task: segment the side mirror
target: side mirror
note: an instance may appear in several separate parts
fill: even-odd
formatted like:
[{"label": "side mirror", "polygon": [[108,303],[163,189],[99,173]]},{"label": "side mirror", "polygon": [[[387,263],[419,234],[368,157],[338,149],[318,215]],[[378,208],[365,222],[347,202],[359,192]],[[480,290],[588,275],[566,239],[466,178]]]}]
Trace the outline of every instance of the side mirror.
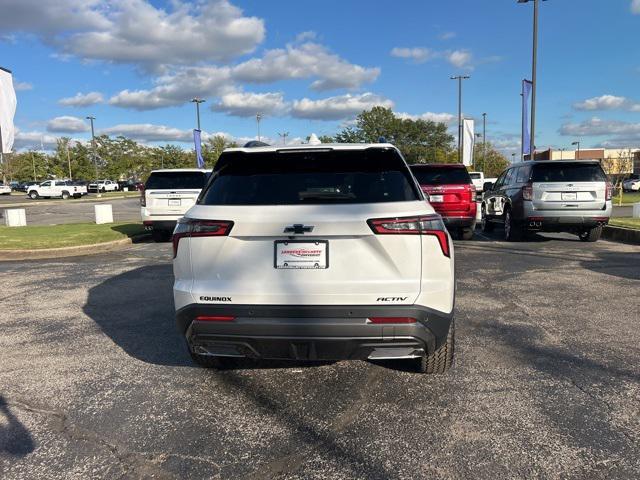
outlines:
[{"label": "side mirror", "polygon": [[483,185],[483,191],[491,191],[493,188],[494,183],[492,182],[485,182]]}]

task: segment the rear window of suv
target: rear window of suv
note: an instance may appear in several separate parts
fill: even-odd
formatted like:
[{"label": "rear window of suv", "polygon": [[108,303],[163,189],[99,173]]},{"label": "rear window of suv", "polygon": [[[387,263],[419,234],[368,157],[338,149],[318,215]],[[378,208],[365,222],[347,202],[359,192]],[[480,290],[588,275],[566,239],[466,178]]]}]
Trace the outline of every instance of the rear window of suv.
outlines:
[{"label": "rear window of suv", "polygon": [[542,164],[534,165],[531,180],[533,182],[606,182],[606,176],[602,168],[599,164],[589,163],[560,163],[556,164]]},{"label": "rear window of suv", "polygon": [[145,185],[145,189],[148,190],[186,189],[202,189],[206,183],[207,175],[203,172],[152,172]]},{"label": "rear window of suv", "polygon": [[471,178],[467,170],[463,168],[436,166],[412,166],[412,171],[417,180],[420,185],[435,185],[458,184],[472,184]]},{"label": "rear window of suv", "polygon": [[262,205],[341,204],[395,202],[421,200],[421,196],[404,161],[394,149],[336,150],[300,150],[290,151],[284,150],[273,152],[227,152],[222,154],[212,178],[198,203],[205,205]]}]

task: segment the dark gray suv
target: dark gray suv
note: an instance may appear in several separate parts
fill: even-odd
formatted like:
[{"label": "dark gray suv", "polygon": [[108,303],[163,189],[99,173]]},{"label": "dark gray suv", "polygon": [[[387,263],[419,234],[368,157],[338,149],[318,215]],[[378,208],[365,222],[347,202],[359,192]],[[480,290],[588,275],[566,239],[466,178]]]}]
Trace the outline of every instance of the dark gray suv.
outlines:
[{"label": "dark gray suv", "polygon": [[599,238],[603,227],[608,223],[612,210],[612,189],[602,168],[598,161],[538,161],[522,163],[511,166],[500,175],[494,184],[486,183],[484,187],[484,195],[481,207],[482,227],[485,232],[492,231],[496,224],[504,224],[504,236],[507,241],[519,241],[530,231],[568,232],[577,234],[582,241],[596,242]]}]

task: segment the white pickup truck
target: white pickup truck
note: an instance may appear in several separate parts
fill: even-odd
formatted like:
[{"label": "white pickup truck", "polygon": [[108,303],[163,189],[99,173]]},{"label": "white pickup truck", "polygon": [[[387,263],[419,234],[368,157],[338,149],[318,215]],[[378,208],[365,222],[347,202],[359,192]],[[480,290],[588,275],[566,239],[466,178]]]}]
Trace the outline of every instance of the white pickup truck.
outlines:
[{"label": "white pickup truck", "polygon": [[31,199],[46,198],[57,198],[68,199],[72,197],[77,198],[87,194],[87,190],[86,186],[78,185],[71,181],[48,180],[39,184],[28,186],[27,194]]},{"label": "white pickup truck", "polygon": [[98,182],[91,182],[88,186],[88,190],[92,192],[103,192],[101,193],[112,191],[119,191],[119,186],[117,182],[104,179],[106,180],[98,180]]}]

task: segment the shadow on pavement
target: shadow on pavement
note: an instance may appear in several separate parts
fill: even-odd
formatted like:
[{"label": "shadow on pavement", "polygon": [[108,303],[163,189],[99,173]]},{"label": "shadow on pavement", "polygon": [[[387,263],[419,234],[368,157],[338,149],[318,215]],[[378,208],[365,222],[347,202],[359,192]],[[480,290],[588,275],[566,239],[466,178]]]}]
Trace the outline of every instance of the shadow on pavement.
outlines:
[{"label": "shadow on pavement", "polygon": [[[582,267],[592,271],[622,278],[634,280],[640,280],[640,249],[635,252],[599,252],[596,260],[589,260],[581,262]],[[640,285],[637,286],[640,290]]]},{"label": "shadow on pavement", "polygon": [[107,336],[128,354],[144,362],[162,365],[183,366],[192,366],[184,341],[175,326],[174,308],[172,292],[173,277],[171,264],[163,264],[142,267],[108,279],[90,289],[83,311],[92,318]]},{"label": "shadow on pavement", "polygon": [[129,238],[131,238],[133,243],[141,243],[149,241],[151,237],[148,233],[144,231],[142,225],[139,223],[131,223],[120,225],[115,225],[111,227],[111,230],[116,231],[127,236]]},{"label": "shadow on pavement", "polygon": [[24,456],[31,452],[35,449],[35,445],[31,435],[21,422],[12,414],[7,403],[2,395],[0,395],[0,457],[6,454],[14,456]]}]

